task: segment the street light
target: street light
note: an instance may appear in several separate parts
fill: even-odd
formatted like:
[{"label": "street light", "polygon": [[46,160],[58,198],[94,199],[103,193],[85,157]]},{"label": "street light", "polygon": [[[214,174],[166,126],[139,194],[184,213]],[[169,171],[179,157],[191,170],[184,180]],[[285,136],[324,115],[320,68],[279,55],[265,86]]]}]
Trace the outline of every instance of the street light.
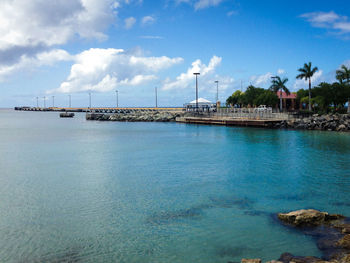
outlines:
[{"label": "street light", "polygon": [[217,80],[213,82],[217,84],[217,88],[216,101],[219,101],[218,94],[218,85],[219,81]]},{"label": "street light", "polygon": [[89,92],[89,107],[91,110],[91,92]]},{"label": "street light", "polygon": [[118,90],[116,90],[116,107],[118,108],[119,107],[118,102]]},{"label": "street light", "polygon": [[69,96],[69,108],[71,108],[71,95],[67,95]]},{"label": "street light", "polygon": [[46,96],[43,97],[44,103],[44,108],[46,108]]},{"label": "street light", "polygon": [[196,77],[196,109],[198,113],[198,79],[197,78],[199,74],[200,76],[200,73],[193,73]]},{"label": "street light", "polygon": [[39,105],[39,102],[38,101],[39,97],[36,97],[37,107],[38,109]]},{"label": "street light", "polygon": [[157,87],[155,87],[155,95],[156,109],[158,107],[157,104],[158,104],[157,101]]},{"label": "street light", "polygon": [[54,107],[54,100],[55,96],[52,96],[52,107]]}]

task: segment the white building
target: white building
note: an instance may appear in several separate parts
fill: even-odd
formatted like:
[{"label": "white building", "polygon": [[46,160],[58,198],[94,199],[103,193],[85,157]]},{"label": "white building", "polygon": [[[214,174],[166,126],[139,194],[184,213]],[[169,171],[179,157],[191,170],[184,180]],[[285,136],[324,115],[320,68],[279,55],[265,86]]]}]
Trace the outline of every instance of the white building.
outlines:
[{"label": "white building", "polygon": [[[201,111],[208,111],[206,112],[212,111],[216,109],[216,104],[211,102],[210,101],[203,98],[198,98],[198,110]],[[194,100],[188,103],[184,104],[184,108],[186,108],[186,111],[195,111],[196,109],[196,100]]]}]

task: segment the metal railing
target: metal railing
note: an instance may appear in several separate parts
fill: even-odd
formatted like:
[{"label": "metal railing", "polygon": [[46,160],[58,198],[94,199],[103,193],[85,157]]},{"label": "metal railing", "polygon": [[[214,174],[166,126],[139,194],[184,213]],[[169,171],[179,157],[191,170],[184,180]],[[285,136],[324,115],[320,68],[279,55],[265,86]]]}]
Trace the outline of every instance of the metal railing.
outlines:
[{"label": "metal railing", "polygon": [[265,109],[251,108],[220,108],[215,112],[194,112],[188,113],[185,115],[196,117],[229,118],[253,119],[260,119],[258,120],[269,119],[288,120],[292,117],[287,113],[283,113],[275,112],[270,108]]}]

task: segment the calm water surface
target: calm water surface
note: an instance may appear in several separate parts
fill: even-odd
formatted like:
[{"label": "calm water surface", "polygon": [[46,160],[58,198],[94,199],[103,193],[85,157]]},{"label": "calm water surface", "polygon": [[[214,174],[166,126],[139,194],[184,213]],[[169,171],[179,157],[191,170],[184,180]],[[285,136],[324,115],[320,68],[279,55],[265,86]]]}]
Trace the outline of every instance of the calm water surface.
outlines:
[{"label": "calm water surface", "polygon": [[60,119],[57,113],[16,112],[0,109],[0,262],[150,262],[154,263],[194,262],[205,263],[237,261],[244,257],[275,259],[283,252],[287,251],[295,254],[320,256],[320,252],[311,238],[281,226],[272,218],[271,213],[303,208],[313,208],[350,215],[350,134],[344,133],[274,130],[247,128],[187,125],[172,123],[142,123],[86,122],[84,114],[79,114],[73,119]]}]

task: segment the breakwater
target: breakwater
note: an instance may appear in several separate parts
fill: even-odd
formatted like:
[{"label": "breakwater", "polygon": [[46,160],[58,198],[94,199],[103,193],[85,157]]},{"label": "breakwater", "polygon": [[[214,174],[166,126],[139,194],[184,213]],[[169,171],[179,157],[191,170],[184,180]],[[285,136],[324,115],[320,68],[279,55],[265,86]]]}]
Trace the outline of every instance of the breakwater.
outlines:
[{"label": "breakwater", "polygon": [[315,114],[310,117],[298,118],[288,120],[284,120],[278,123],[274,123],[273,128],[282,128],[314,130],[338,131],[350,131],[350,114],[329,114],[321,115]]},{"label": "breakwater", "polygon": [[86,120],[111,121],[118,121],[141,122],[174,122],[177,117],[184,116],[186,112],[178,111],[170,111],[148,110],[122,110],[112,114],[98,113],[94,113],[96,112],[86,114]]}]

